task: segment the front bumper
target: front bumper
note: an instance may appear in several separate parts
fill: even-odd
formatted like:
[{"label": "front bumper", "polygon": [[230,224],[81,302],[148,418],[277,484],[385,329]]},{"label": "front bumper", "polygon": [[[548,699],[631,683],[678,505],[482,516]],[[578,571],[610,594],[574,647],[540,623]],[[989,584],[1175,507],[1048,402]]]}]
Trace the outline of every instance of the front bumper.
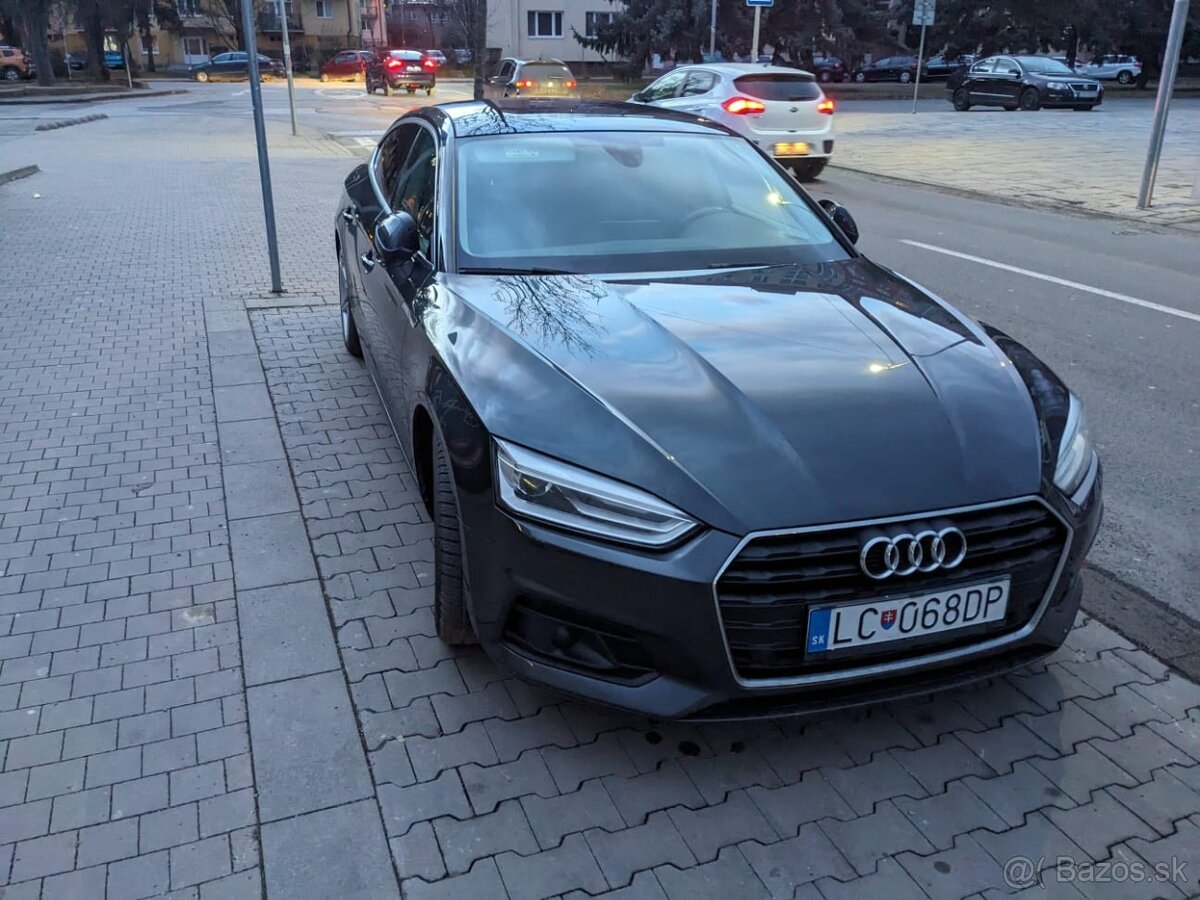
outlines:
[{"label": "front bumper", "polygon": [[584,540],[529,522],[516,520],[494,507],[479,506],[464,534],[475,630],[485,651],[518,676],[585,699],[660,718],[725,719],[802,714],[922,694],[1003,673],[1054,651],[1065,639],[1081,602],[1082,584],[1079,571],[1099,525],[1102,508],[1099,467],[1097,463],[1081,505],[1056,497],[1043,499],[1070,533],[1047,592],[1023,626],[948,650],[918,648],[908,655],[874,663],[863,659],[810,676],[769,681],[751,681],[738,677],[715,595],[716,579],[741,543],[738,537],[710,530],[670,552],[654,554]]},{"label": "front bumper", "polygon": [[1103,102],[1104,93],[1103,86],[1096,92],[1086,92],[1073,88],[1052,90],[1048,88],[1041,92],[1041,103],[1044,108],[1072,108],[1082,106],[1098,105]]}]

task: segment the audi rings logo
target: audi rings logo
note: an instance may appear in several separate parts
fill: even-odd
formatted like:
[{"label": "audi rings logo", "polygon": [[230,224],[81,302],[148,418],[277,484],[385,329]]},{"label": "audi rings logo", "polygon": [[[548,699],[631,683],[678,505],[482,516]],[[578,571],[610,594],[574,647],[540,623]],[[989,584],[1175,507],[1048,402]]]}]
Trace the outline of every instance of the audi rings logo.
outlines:
[{"label": "audi rings logo", "polygon": [[950,526],[939,530],[927,529],[916,532],[891,535],[878,535],[870,538],[863,544],[859,558],[861,570],[872,579],[883,580],[895,575],[906,576],[917,572],[928,573],[941,569],[948,570],[959,566],[966,556],[967,544],[965,535],[956,527]]}]

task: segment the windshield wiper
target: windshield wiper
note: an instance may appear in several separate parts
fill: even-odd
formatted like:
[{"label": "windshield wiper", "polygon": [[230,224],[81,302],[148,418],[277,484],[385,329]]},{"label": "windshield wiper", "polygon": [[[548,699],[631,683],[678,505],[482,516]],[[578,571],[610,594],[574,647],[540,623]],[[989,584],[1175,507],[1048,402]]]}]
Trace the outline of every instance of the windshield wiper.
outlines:
[{"label": "windshield wiper", "polygon": [[473,268],[459,268],[459,274],[486,275],[576,275],[580,273],[570,271],[539,267],[517,268],[493,267],[477,267]]},{"label": "windshield wiper", "polygon": [[793,263],[778,263],[774,264],[765,262],[719,262],[705,265],[704,268],[709,269],[728,269],[751,268],[769,268],[793,265]]}]

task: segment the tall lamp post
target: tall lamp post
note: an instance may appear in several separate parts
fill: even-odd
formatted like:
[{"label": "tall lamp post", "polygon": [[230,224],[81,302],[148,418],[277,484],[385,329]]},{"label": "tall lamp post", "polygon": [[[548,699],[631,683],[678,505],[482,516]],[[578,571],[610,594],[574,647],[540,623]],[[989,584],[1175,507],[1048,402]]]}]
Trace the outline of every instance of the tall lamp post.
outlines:
[{"label": "tall lamp post", "polygon": [[1140,210],[1151,206],[1153,193],[1161,154],[1171,98],[1178,70],[1179,58],[1183,40],[1190,0],[1175,0],[1155,106],[1150,145],[1144,169],[1137,205]]}]

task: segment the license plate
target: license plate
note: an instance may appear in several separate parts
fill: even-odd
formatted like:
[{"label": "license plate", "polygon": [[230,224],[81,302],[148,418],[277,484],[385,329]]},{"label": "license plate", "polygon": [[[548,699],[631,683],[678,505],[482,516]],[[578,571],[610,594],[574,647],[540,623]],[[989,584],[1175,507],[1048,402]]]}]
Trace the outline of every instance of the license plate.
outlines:
[{"label": "license plate", "polygon": [[1011,579],[1005,579],[959,587],[935,593],[814,609],[809,612],[806,651],[809,655],[905,640],[1000,620],[1005,617]]},{"label": "license plate", "polygon": [[421,72],[421,67],[417,65],[409,65],[406,70],[409,72]]},{"label": "license plate", "polygon": [[810,145],[805,142],[784,142],[774,144],[774,156],[779,157],[802,156],[808,155],[810,151]]}]

